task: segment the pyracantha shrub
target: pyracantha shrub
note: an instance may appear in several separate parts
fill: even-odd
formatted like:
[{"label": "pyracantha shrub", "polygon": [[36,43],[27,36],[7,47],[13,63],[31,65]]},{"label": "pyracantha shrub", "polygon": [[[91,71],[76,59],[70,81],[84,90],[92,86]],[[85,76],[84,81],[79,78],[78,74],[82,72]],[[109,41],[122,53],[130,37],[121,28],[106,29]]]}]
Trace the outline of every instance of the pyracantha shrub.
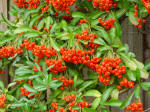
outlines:
[{"label": "pyracantha shrub", "polygon": [[[121,43],[122,31],[121,22],[128,17],[131,25],[132,24],[137,28],[142,28],[142,25],[147,22],[144,18],[150,13],[150,0],[69,0],[14,0],[14,3],[10,12],[11,16],[16,16],[15,21],[10,21],[2,14],[2,19],[0,22],[8,26],[6,31],[0,31],[0,75],[6,75],[4,71],[8,70],[9,75],[12,76],[13,81],[4,88],[3,80],[0,80],[0,112],[79,112],[109,112],[107,106],[114,106],[127,111],[143,111],[143,105],[140,99],[140,91],[144,90],[149,93],[150,82],[144,82],[143,79],[148,79],[149,75],[148,71],[150,67],[149,63],[144,66],[144,64],[135,59],[134,53],[128,51],[128,46]],[[121,100],[120,101],[119,96],[128,91],[132,92],[127,97]]]}]

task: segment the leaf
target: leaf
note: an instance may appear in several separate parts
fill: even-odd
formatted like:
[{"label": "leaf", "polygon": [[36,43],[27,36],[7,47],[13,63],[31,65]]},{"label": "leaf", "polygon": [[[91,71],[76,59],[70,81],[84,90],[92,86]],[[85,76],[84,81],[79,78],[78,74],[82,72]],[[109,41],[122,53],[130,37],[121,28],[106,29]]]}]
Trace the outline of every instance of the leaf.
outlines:
[{"label": "leaf", "polygon": [[2,12],[1,15],[2,18],[8,26],[15,27],[16,27],[15,24],[11,23],[4,15]]},{"label": "leaf", "polygon": [[14,39],[16,39],[16,37],[14,36],[7,36],[9,37],[5,37],[1,39],[0,40],[0,46],[1,46],[7,43],[8,42],[9,42]]},{"label": "leaf", "polygon": [[40,30],[44,27],[45,19],[42,19],[39,23],[37,27],[38,30]]},{"label": "leaf", "polygon": [[104,40],[102,38],[98,38],[94,40],[94,43],[96,43],[100,45],[105,45],[106,44]]},{"label": "leaf", "polygon": [[51,16],[48,16],[45,20],[46,28],[49,29],[49,25],[52,25],[53,24],[53,20]]},{"label": "leaf", "polygon": [[96,82],[94,81],[85,81],[81,86],[79,90],[79,92],[80,92],[84,90],[86,89],[84,88],[86,88],[92,84]]},{"label": "leaf", "polygon": [[150,82],[142,82],[141,85],[145,87],[150,87]]},{"label": "leaf", "polygon": [[109,33],[110,37],[112,42],[115,42],[117,37],[116,36],[116,28],[114,27],[112,28],[111,29]]},{"label": "leaf", "polygon": [[141,69],[143,70],[140,70],[140,74],[141,78],[146,79],[148,79],[149,75],[149,71],[148,73],[145,69]]},{"label": "leaf", "polygon": [[8,84],[7,88],[9,88],[16,85],[18,83],[14,82],[9,84]]},{"label": "leaf", "polygon": [[56,80],[52,80],[54,81],[50,81],[49,84],[50,88],[55,89],[55,90],[63,84],[63,82]]},{"label": "leaf", "polygon": [[138,81],[139,83],[141,79],[140,78],[140,71],[137,67],[136,72],[136,77]]},{"label": "leaf", "polygon": [[34,16],[31,20],[29,24],[29,27],[32,28],[32,27],[37,20],[41,17],[43,16],[43,12],[42,14]]},{"label": "leaf", "polygon": [[127,99],[123,101],[120,107],[121,108],[123,109],[129,105],[131,101],[134,94],[134,91]]},{"label": "leaf", "polygon": [[9,100],[7,101],[11,101],[11,102],[15,100],[15,97],[11,95],[6,94],[8,95],[5,97]]},{"label": "leaf", "polygon": [[127,10],[126,8],[120,8],[120,9],[116,11],[116,15],[118,19],[119,18],[125,14]]},{"label": "leaf", "polygon": [[117,89],[115,89],[112,91],[111,98],[117,100],[119,96],[119,90]]},{"label": "leaf", "polygon": [[104,28],[96,26],[93,26],[93,28],[94,28],[99,31],[100,31],[101,37],[103,37],[109,44],[111,42],[110,38],[107,32]]},{"label": "leaf", "polygon": [[14,32],[15,34],[23,32],[27,32],[33,30],[30,28],[25,26],[21,26],[21,27],[16,28]]},{"label": "leaf", "polygon": [[138,99],[140,98],[140,95],[141,91],[140,93],[141,89],[139,85],[138,84],[135,90],[135,98]]},{"label": "leaf", "polygon": [[5,89],[4,84],[0,79],[0,87],[3,91]]},{"label": "leaf", "polygon": [[95,99],[92,103],[92,108],[95,109],[97,108],[100,103],[101,97],[97,97],[99,98],[95,98]]},{"label": "leaf", "polygon": [[83,107],[82,112],[96,112],[96,110],[91,108],[84,108]]},{"label": "leaf", "polygon": [[101,93],[97,90],[89,90],[83,95],[86,96],[90,96],[97,97],[101,97]]},{"label": "leaf", "polygon": [[129,19],[132,24],[137,25],[139,24],[136,17],[135,17],[133,12],[129,12]]},{"label": "leaf", "polygon": [[127,74],[130,80],[135,81],[136,81],[136,76],[134,72],[135,71],[132,71],[128,69],[127,72]]},{"label": "leaf", "polygon": [[110,106],[119,107],[121,106],[122,102],[118,100],[114,100],[112,99],[108,101],[103,104],[104,105]]},{"label": "leaf", "polygon": [[144,65],[144,69],[148,71],[150,70],[150,61],[146,62]]},{"label": "leaf", "polygon": [[29,91],[35,93],[37,91],[35,89],[28,84],[24,84],[24,88]]},{"label": "leaf", "polygon": [[54,38],[50,38],[50,42],[51,44],[54,48],[55,49],[58,51],[60,51],[60,47],[58,45],[53,39]]},{"label": "leaf", "polygon": [[101,16],[101,15],[105,13],[105,12],[98,10],[96,10],[92,12],[89,17],[92,19],[96,19]]},{"label": "leaf", "polygon": [[102,95],[100,104],[102,104],[108,99],[114,88],[114,86],[107,88],[103,93]]},{"label": "leaf", "polygon": [[74,12],[72,15],[72,17],[78,18],[82,18],[86,19],[86,15],[84,13],[80,12]]}]

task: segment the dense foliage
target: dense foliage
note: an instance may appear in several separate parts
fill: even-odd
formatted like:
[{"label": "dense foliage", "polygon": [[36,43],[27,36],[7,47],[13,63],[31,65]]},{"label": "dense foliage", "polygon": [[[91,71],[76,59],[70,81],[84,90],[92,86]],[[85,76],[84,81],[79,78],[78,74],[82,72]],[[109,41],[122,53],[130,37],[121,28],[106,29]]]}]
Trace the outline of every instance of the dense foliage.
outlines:
[{"label": "dense foliage", "polygon": [[[122,34],[121,22],[126,18],[129,18],[130,24],[133,24],[137,28],[142,28],[142,25],[147,22],[144,18],[150,13],[150,0],[69,0],[14,0],[14,4],[12,6],[12,10],[8,13],[12,16],[16,16],[15,20],[11,22],[2,14],[2,19],[0,22],[5,24],[8,26],[4,32],[0,30],[0,71],[1,75],[5,75],[5,69],[9,69],[9,75],[13,77],[13,82],[4,87],[3,80],[0,81],[0,111],[3,112],[7,111],[8,112],[109,112],[107,107],[110,106],[133,111],[143,111],[143,106],[140,100],[140,94],[142,90],[146,91],[149,96],[150,94],[149,88],[150,86],[150,82],[143,82],[143,79],[148,79],[149,73],[146,71],[150,69],[150,62],[145,65],[134,58],[136,58],[135,54],[129,51],[128,45],[121,42]],[[129,91],[131,89],[131,94],[123,100],[118,99],[122,94]]]}]

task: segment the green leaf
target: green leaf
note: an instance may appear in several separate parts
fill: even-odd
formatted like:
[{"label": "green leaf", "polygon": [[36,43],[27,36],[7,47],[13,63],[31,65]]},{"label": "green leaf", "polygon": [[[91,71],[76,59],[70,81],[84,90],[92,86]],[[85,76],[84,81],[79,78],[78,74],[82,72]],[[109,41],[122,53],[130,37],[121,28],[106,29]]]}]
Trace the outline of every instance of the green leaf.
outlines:
[{"label": "green leaf", "polygon": [[17,34],[18,33],[31,31],[32,29],[28,27],[25,26],[21,26],[21,27],[16,28],[14,32],[15,33]]},{"label": "green leaf", "polygon": [[111,41],[111,40],[108,33],[104,28],[96,26],[93,26],[93,28],[94,28],[99,31],[100,31],[101,37],[103,37],[110,45]]},{"label": "green leaf", "polygon": [[7,88],[9,88],[16,85],[18,83],[14,82],[9,84],[8,84]]},{"label": "green leaf", "polygon": [[24,88],[29,91],[35,93],[37,91],[35,89],[28,84],[24,84]]},{"label": "green leaf", "polygon": [[84,108],[83,107],[82,112],[96,112],[96,110],[91,108]]},{"label": "green leaf", "polygon": [[101,93],[97,90],[89,90],[83,95],[86,96],[90,96],[97,97],[101,97]]},{"label": "green leaf", "polygon": [[141,69],[143,70],[140,70],[140,74],[141,78],[146,79],[148,79],[149,75],[149,71],[148,73],[145,69]]},{"label": "green leaf", "polygon": [[95,99],[92,103],[92,108],[95,109],[97,108],[100,103],[101,97],[97,97],[99,98],[95,98]]},{"label": "green leaf", "polygon": [[122,103],[121,101],[117,100],[110,100],[106,102],[102,105],[112,106],[116,107],[120,107]]},{"label": "green leaf", "polygon": [[144,69],[148,71],[150,70],[150,61],[146,62],[144,65]]},{"label": "green leaf", "polygon": [[136,76],[134,72],[134,71],[128,69],[127,72],[127,74],[130,80],[135,81],[136,81]]},{"label": "green leaf", "polygon": [[141,85],[145,87],[150,87],[150,82],[142,82]]},{"label": "green leaf", "polygon": [[1,46],[7,43],[8,42],[9,42],[14,39],[16,39],[16,37],[14,36],[7,36],[9,37],[5,37],[1,39],[0,40],[0,46]]},{"label": "green leaf", "polygon": [[98,10],[96,10],[92,12],[89,17],[92,19],[96,19],[101,16],[101,15],[105,13],[105,12]]},{"label": "green leaf", "polygon": [[109,33],[110,37],[112,42],[115,42],[117,37],[116,36],[116,28],[114,27],[112,28],[111,29]]},{"label": "green leaf", "polygon": [[29,26],[31,29],[32,27],[37,20],[41,17],[43,16],[43,12],[42,14],[34,16],[31,20]]},{"label": "green leaf", "polygon": [[46,28],[49,29],[49,25],[52,25],[53,24],[53,20],[51,16],[48,16],[45,20]]},{"label": "green leaf", "polygon": [[5,97],[9,100],[7,101],[11,101],[11,102],[15,100],[15,97],[11,95],[6,94],[8,95]]},{"label": "green leaf", "polygon": [[8,26],[12,27],[16,27],[15,24],[11,23],[4,15],[2,12],[1,15],[2,18]]},{"label": "green leaf", "polygon": [[50,38],[50,42],[51,44],[54,48],[55,49],[58,51],[60,51],[60,48],[56,42],[56,41],[53,40],[53,38]]},{"label": "green leaf", "polygon": [[132,24],[137,25],[139,24],[136,17],[135,17],[133,12],[129,12],[129,19]]},{"label": "green leaf", "polygon": [[5,89],[4,84],[0,79],[0,87],[3,91]]},{"label": "green leaf", "polygon": [[135,90],[135,98],[138,99],[140,98],[140,95],[141,91],[140,93],[141,89],[139,85],[138,84]]},{"label": "green leaf", "polygon": [[134,94],[134,91],[127,99],[123,101],[120,107],[121,108],[123,109],[129,105],[131,101]]},{"label": "green leaf", "polygon": [[55,90],[63,84],[63,82],[56,80],[52,80],[54,81],[50,81],[49,84],[50,88],[55,89]]},{"label": "green leaf", "polygon": [[102,38],[98,38],[94,40],[94,43],[96,43],[100,45],[105,45],[106,44],[104,40]]},{"label": "green leaf", "polygon": [[38,30],[40,30],[44,27],[45,19],[42,19],[39,23],[37,27]]},{"label": "green leaf", "polygon": [[119,96],[119,90],[117,89],[115,89],[112,91],[111,98],[117,100]]},{"label": "green leaf", "polygon": [[81,86],[79,90],[80,93],[82,91],[86,89],[84,88],[86,88],[96,82],[94,81],[85,81]]},{"label": "green leaf", "polygon": [[102,104],[108,99],[112,92],[114,88],[114,86],[107,88],[103,93],[102,95],[100,104]]},{"label": "green leaf", "polygon": [[80,12],[74,12],[72,15],[72,17],[78,18],[82,18],[86,19],[86,15],[84,13]]},{"label": "green leaf", "polygon": [[141,81],[140,76],[141,78],[140,73],[140,71],[137,67],[136,72],[136,77],[139,83]]}]

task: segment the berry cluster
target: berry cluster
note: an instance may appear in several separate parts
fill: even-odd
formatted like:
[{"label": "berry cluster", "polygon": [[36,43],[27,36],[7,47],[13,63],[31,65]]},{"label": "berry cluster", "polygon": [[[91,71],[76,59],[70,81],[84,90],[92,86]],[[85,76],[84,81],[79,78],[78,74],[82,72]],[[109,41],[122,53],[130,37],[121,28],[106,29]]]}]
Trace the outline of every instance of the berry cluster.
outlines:
[{"label": "berry cluster", "polygon": [[99,75],[98,77],[100,82],[106,85],[110,85],[111,76],[112,74],[119,78],[120,78],[122,77],[125,72],[126,74],[126,70],[125,66],[121,66],[120,68],[119,64],[123,61],[117,57],[116,58],[112,59],[114,58],[105,58],[103,62],[99,65],[96,65],[96,70]]},{"label": "berry cluster", "polygon": [[21,47],[25,47],[25,49],[30,50],[31,50],[33,54],[39,58],[41,58],[45,56],[49,57],[53,56],[57,56],[57,51],[52,47],[48,48],[47,49],[45,45],[43,45],[39,46],[34,43],[35,42],[29,43],[29,41],[28,40],[24,40],[24,43],[19,46]]},{"label": "berry cluster", "polygon": [[68,95],[64,97],[64,100],[68,103],[73,100],[75,99],[75,95],[70,95],[72,96]]},{"label": "berry cluster", "polygon": [[89,42],[88,43],[88,44],[83,45],[87,48],[93,48],[98,49],[96,48],[100,46],[100,45],[95,43]]},{"label": "berry cluster", "polygon": [[61,54],[62,54],[61,58],[67,62],[75,64],[83,64],[93,69],[96,69],[96,65],[101,61],[101,58],[93,57],[91,60],[89,55],[91,55],[96,51],[93,49],[90,51],[85,51],[72,49],[68,49],[62,48],[61,50]]},{"label": "berry cluster", "polygon": [[52,4],[55,9],[59,11],[66,11],[66,13],[70,13],[70,6],[71,6],[77,1],[75,0],[60,0],[62,1],[58,0],[46,0],[46,2]]},{"label": "berry cluster", "polygon": [[62,18],[67,21],[70,22],[73,18],[74,17],[70,16],[63,15]]},{"label": "berry cluster", "polygon": [[98,18],[98,20],[99,20],[101,25],[104,27],[106,28],[104,29],[110,30],[113,26],[114,28],[114,24],[116,21],[116,19],[109,18],[106,22],[101,19],[103,18]]},{"label": "berry cluster", "polygon": [[88,21],[85,19],[80,19],[79,23],[77,24],[82,25],[80,24],[84,23],[88,24]]},{"label": "berry cluster", "polygon": [[0,51],[0,58],[4,57],[5,58],[12,57],[16,54],[20,54],[23,53],[23,49],[22,51],[21,48],[17,48],[16,50],[13,46],[5,46],[1,48]]},{"label": "berry cluster", "polygon": [[[53,59],[45,59],[46,63],[48,67],[53,66],[52,68],[50,68],[49,70],[54,73],[59,73],[59,72],[62,72],[65,71],[67,69],[67,66],[63,66],[62,62],[63,63],[63,61],[61,59],[56,61],[56,60]],[[54,66],[53,65],[54,65]]]},{"label": "berry cluster", "polygon": [[4,70],[0,70],[0,74],[4,74],[6,72]]},{"label": "berry cluster", "polygon": [[72,112],[79,112],[76,110],[72,108],[75,106],[79,106],[81,109],[85,107],[89,107],[89,103],[84,101],[80,102],[73,101],[68,104],[69,106],[69,111]]},{"label": "berry cluster", "polygon": [[5,108],[6,106],[5,102],[6,102],[7,99],[6,99],[5,95],[2,94],[0,97],[0,106],[1,108]]},{"label": "berry cluster", "polygon": [[63,82],[62,86],[59,88],[62,90],[64,90],[65,86],[66,87],[70,88],[73,84],[73,80],[68,80],[64,77],[66,76],[61,76],[61,78],[56,79],[58,78],[53,78],[53,80],[57,80]]},{"label": "berry cluster", "polygon": [[47,110],[49,111],[44,111],[47,112],[55,112],[55,110]]},{"label": "berry cluster", "polygon": [[38,0],[29,0],[28,2],[29,8],[35,8],[39,7],[40,3],[40,1]]},{"label": "berry cluster", "polygon": [[128,88],[126,87],[133,88],[134,88],[135,83],[131,81],[127,81],[129,80],[127,78],[123,78],[122,82],[121,80],[120,82],[120,86],[118,86],[116,87],[120,90],[123,88],[121,87],[125,87]]},{"label": "berry cluster", "polygon": [[150,1],[148,0],[141,0],[141,1],[146,9],[148,14],[150,14]]},{"label": "berry cluster", "polygon": [[[102,11],[110,11],[108,10],[112,7],[116,7],[117,6],[117,2],[114,3],[113,0],[93,0],[93,4],[95,8],[96,7]],[[92,0],[90,0],[90,1],[91,1]]]},{"label": "berry cluster", "polygon": [[21,92],[21,95],[25,96],[29,98],[28,95],[29,97],[30,92],[28,91],[23,87],[20,88]]},{"label": "berry cluster", "polygon": [[86,30],[81,31],[81,35],[80,36],[77,32],[76,35],[76,37],[79,39],[89,41],[95,41],[93,40],[97,38],[97,34],[95,33],[89,33],[88,29],[84,29]]},{"label": "berry cluster", "polygon": [[[37,72],[39,71],[34,64],[33,69],[36,73]],[[42,68],[42,66],[40,66],[40,70],[43,71]]]},{"label": "berry cluster", "polygon": [[45,31],[49,31],[49,33],[52,27],[52,25],[49,25],[49,29],[48,30],[45,26],[44,29]]},{"label": "berry cluster", "polygon": [[58,112],[68,112],[62,108],[61,109],[60,107]]},{"label": "berry cluster", "polygon": [[56,111],[58,108],[58,103],[56,102],[52,102],[51,105]]},{"label": "berry cluster", "polygon": [[136,20],[138,21],[138,25],[135,25],[135,27],[142,28],[142,23],[146,23],[146,20],[144,18],[143,20],[139,18]]},{"label": "berry cluster", "polygon": [[14,0],[14,1],[18,7],[19,8],[28,8],[28,4],[26,0]]},{"label": "berry cluster", "polygon": [[143,111],[143,105],[140,101],[139,103],[134,102],[129,105],[131,106],[126,107],[125,110],[128,111]]},{"label": "berry cluster", "polygon": [[137,17],[138,15],[138,5],[135,5],[134,7],[135,11],[134,12],[134,16]]},{"label": "berry cluster", "polygon": [[41,8],[42,12],[43,13],[47,11],[49,9],[49,5],[47,5]]},{"label": "berry cluster", "polygon": [[[139,24],[135,25],[135,27],[142,28],[142,23],[146,23],[146,20],[144,18],[143,20],[139,18],[137,19],[138,23]],[[137,17],[138,15],[138,11],[139,13],[138,9],[138,5],[135,5],[134,7],[135,11],[134,12],[134,16]]]}]

